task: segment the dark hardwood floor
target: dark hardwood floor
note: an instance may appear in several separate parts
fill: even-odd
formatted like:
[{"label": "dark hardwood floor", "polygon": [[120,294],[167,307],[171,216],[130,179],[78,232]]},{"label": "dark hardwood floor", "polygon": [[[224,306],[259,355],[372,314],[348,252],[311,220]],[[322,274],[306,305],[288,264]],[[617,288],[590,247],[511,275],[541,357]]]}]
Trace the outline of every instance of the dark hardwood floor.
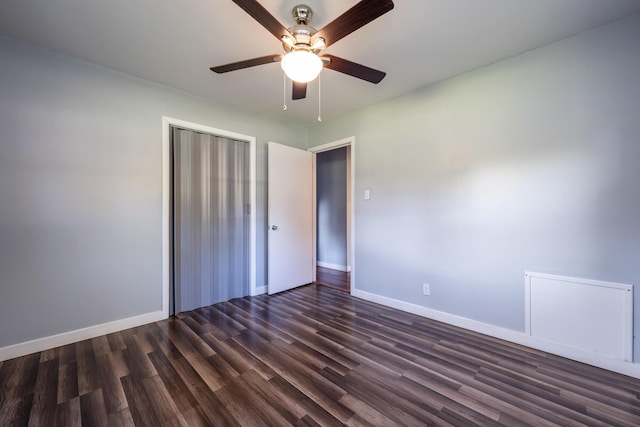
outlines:
[{"label": "dark hardwood floor", "polygon": [[579,426],[640,426],[640,380],[620,375],[353,298],[348,294],[325,287],[309,285],[273,296],[247,297],[185,313],[171,319],[7,361],[0,363],[0,426],[21,425],[46,426],[159,426],[163,425],[322,426],[407,426],[430,425],[457,426]]},{"label": "dark hardwood floor", "polygon": [[316,279],[315,283],[320,285],[332,287],[333,288],[345,292],[350,293],[350,273],[332,269],[321,267],[316,267]]}]

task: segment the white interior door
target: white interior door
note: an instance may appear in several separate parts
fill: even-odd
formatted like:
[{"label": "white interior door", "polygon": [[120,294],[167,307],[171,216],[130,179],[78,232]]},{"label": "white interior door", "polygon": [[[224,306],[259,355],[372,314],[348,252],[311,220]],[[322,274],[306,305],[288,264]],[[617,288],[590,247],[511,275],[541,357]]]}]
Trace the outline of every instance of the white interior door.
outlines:
[{"label": "white interior door", "polygon": [[268,293],[273,294],[312,282],[313,272],[313,197],[312,184],[313,174],[312,153],[269,141],[268,149]]}]

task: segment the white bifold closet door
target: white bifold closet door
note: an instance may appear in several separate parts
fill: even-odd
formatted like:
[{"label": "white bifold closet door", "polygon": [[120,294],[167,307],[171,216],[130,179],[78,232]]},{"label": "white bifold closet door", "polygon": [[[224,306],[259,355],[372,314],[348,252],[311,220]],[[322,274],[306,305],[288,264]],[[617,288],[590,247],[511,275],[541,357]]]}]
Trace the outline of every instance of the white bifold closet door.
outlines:
[{"label": "white bifold closet door", "polygon": [[250,283],[250,152],[249,143],[172,127],[173,168],[173,272],[175,313],[183,312],[248,295]]}]

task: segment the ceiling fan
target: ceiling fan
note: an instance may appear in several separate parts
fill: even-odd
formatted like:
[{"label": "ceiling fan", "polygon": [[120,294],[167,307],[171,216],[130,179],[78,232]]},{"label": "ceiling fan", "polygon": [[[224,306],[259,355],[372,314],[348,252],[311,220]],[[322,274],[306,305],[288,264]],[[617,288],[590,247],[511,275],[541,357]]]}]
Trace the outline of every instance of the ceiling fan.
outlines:
[{"label": "ceiling fan", "polygon": [[274,54],[209,68],[214,72],[223,73],[280,61],[285,74],[293,81],[292,100],[306,98],[307,83],[315,79],[324,67],[376,84],[384,78],[386,73],[357,63],[328,54],[319,55],[321,51],[351,33],[393,9],[394,5],[392,0],[363,0],[318,31],[309,25],[313,14],[310,7],[302,4],[294,7],[291,13],[297,24],[286,28],[261,5],[255,0],[232,0],[279,40],[284,48],[285,54]]}]

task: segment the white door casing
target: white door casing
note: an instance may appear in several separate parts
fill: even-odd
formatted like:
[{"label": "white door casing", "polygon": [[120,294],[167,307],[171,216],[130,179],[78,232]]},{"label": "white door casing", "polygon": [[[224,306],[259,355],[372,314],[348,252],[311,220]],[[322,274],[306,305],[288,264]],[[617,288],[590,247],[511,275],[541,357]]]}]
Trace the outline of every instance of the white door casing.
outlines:
[{"label": "white door casing", "polygon": [[313,236],[314,232],[313,221],[313,156],[311,152],[275,143],[269,141],[268,146],[268,293],[273,294],[312,282],[313,278]]},{"label": "white door casing", "polygon": [[350,271],[350,288],[351,292],[355,292],[355,224],[354,220],[355,184],[355,136],[350,137],[309,148],[308,150],[314,154],[314,166],[313,187],[314,191],[313,200],[313,231],[313,279],[316,280],[315,270],[316,268],[316,229],[317,211],[315,190],[316,186],[315,155],[319,153],[343,147],[349,147],[347,154],[347,248],[347,265]]}]

